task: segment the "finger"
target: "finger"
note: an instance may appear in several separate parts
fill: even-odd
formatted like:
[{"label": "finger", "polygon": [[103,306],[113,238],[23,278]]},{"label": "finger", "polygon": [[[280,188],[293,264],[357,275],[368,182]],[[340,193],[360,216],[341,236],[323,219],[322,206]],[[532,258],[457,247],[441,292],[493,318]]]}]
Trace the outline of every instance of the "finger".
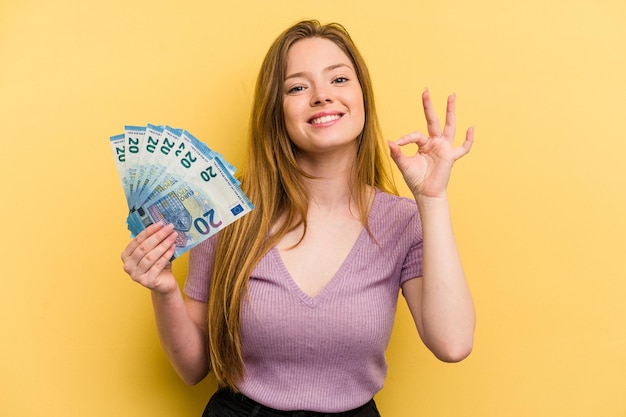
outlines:
[{"label": "finger", "polygon": [[165,239],[172,234],[174,228],[173,224],[166,224],[156,228],[152,234],[148,233],[148,234],[138,239],[138,245],[134,252],[139,253],[140,257],[141,256],[150,251]]},{"label": "finger", "polygon": [[407,166],[409,158],[403,154],[398,144],[388,140],[388,145],[390,149],[390,155],[392,159],[397,166],[402,171],[403,167]]},{"label": "finger", "polygon": [[151,277],[145,286],[152,289],[156,289],[161,283],[161,272],[167,267],[171,268],[171,260],[177,247],[173,244],[154,264],[152,268],[148,272],[147,270],[147,275]]},{"label": "finger", "polygon": [[[170,244],[175,241],[175,236],[172,238],[173,228],[172,224],[165,225],[160,222],[149,226],[143,231],[138,234],[129,244],[122,253],[123,270],[134,279],[139,275],[143,275],[150,267],[144,259],[146,255],[166,239],[170,239]],[[157,255],[161,256],[163,251]]]},{"label": "finger", "polygon": [[419,132],[412,132],[405,135],[398,139],[395,143],[396,145],[403,146],[407,144],[414,143],[420,146],[425,146],[431,138]]},{"label": "finger", "polygon": [[400,149],[400,147],[397,143],[390,141],[388,141],[388,145],[390,149],[390,155],[393,161],[394,160],[397,164],[401,159],[405,157]]},{"label": "finger", "polygon": [[427,129],[430,137],[437,137],[441,135],[441,130],[439,122],[430,97],[429,91],[425,90],[422,95],[423,106],[426,119],[427,123]]},{"label": "finger", "polygon": [[132,239],[122,252],[122,259],[130,257],[137,247],[153,234],[164,226],[163,222],[159,222],[149,226]]},{"label": "finger", "polygon": [[474,127],[469,127],[466,133],[466,138],[464,142],[460,147],[456,149],[455,158],[455,160],[460,158],[468,153],[469,153],[474,142]]},{"label": "finger", "polygon": [[144,274],[151,276],[156,276],[167,264],[170,260],[176,248],[175,241],[176,243],[177,235],[176,231],[171,231],[171,233],[156,246],[142,257],[137,266],[138,271],[145,271]]},{"label": "finger", "polygon": [[176,249],[176,244],[175,244],[177,236],[175,236],[173,242],[159,260],[154,264],[154,268],[160,271],[161,270],[167,266],[170,262],[175,253]]},{"label": "finger", "polygon": [[169,263],[175,251],[176,247],[175,243],[177,237],[177,233],[173,231],[170,235],[159,243],[156,247],[144,255],[132,269],[132,262],[131,265],[132,271],[127,271],[131,276],[133,280],[146,287],[152,289],[159,284],[155,281],[163,270]]},{"label": "finger", "polygon": [[446,112],[446,118],[443,132],[443,136],[451,141],[454,139],[456,127],[455,104],[456,95],[452,93],[452,95],[448,97]]}]

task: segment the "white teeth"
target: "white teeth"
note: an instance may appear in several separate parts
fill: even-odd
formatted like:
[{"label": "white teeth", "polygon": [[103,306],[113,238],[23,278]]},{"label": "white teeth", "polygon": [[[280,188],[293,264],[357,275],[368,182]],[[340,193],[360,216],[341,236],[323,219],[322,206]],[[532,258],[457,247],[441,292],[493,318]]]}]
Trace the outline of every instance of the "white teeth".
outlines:
[{"label": "white teeth", "polygon": [[331,121],[339,119],[341,117],[338,113],[333,115],[328,115],[313,119],[310,124],[318,124],[327,123]]}]

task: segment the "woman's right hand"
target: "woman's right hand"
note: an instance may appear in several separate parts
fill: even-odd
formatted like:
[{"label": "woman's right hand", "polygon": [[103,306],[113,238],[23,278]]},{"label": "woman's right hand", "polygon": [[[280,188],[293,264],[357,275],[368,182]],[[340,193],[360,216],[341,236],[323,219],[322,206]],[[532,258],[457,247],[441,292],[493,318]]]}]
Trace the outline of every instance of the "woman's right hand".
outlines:
[{"label": "woman's right hand", "polygon": [[165,295],[174,293],[177,289],[178,285],[172,272],[170,260],[174,254],[176,248],[175,244],[177,236],[172,224],[155,223],[149,226],[135,237],[126,247],[121,254],[124,270],[134,281],[157,293]]}]

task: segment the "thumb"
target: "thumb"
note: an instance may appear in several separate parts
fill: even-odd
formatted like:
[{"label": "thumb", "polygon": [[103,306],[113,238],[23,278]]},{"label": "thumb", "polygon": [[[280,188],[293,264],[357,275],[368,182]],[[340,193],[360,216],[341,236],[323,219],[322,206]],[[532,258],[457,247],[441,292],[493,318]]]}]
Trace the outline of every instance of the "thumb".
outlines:
[{"label": "thumb", "polygon": [[390,155],[396,164],[399,164],[402,159],[404,155],[401,150],[399,145],[389,140],[387,141],[390,151]]}]

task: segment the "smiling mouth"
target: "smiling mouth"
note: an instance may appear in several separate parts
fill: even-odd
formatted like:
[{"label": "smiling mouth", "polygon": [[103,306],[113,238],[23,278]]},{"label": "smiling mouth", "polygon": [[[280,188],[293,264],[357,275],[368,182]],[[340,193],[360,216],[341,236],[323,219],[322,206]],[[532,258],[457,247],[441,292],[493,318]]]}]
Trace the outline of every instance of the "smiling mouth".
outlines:
[{"label": "smiling mouth", "polygon": [[332,121],[337,120],[343,116],[340,114],[334,114],[332,115],[327,115],[320,117],[314,118],[309,121],[309,123],[313,125],[317,125],[331,122]]}]

